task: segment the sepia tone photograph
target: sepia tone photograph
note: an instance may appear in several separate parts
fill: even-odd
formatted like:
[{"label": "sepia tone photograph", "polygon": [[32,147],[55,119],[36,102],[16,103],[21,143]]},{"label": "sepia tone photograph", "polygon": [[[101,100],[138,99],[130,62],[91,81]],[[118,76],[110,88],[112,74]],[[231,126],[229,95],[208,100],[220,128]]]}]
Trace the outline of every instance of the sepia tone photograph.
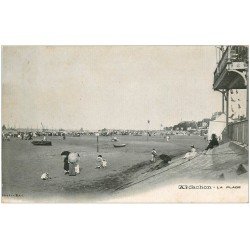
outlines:
[{"label": "sepia tone photograph", "polygon": [[2,46],[2,125],[2,203],[9,203],[192,203],[247,203],[249,198],[248,133],[248,79],[249,75],[248,60],[248,46],[239,45],[187,46],[113,46]]}]

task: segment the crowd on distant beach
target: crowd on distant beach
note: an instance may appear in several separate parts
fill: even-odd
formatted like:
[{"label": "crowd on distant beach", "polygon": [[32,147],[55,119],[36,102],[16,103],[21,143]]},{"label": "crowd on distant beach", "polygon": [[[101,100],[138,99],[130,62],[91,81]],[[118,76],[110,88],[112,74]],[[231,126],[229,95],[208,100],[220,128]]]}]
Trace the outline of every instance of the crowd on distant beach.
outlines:
[{"label": "crowd on distant beach", "polygon": [[89,131],[54,131],[42,130],[44,131],[38,130],[30,130],[26,129],[21,131],[17,129],[7,129],[9,130],[2,131],[2,138],[4,139],[8,137],[11,138],[19,138],[25,140],[32,140],[33,138],[45,136],[49,137],[52,136],[58,136],[64,138],[62,139],[66,139],[66,136],[69,137],[94,136],[98,133],[101,136],[122,136],[126,135],[139,136],[159,136],[164,137],[167,141],[170,139],[170,135],[172,135],[176,133],[173,131],[158,131],[136,130],[112,130],[106,131],[100,130],[95,132]]}]

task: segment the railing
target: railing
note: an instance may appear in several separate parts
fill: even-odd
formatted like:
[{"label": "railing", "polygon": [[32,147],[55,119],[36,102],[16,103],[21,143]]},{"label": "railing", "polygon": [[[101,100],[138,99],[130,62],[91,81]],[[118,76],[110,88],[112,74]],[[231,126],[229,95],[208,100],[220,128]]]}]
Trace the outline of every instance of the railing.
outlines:
[{"label": "railing", "polygon": [[240,143],[248,145],[248,121],[246,120],[238,122],[229,124],[228,128],[229,130],[229,139],[235,141],[239,142]]},{"label": "railing", "polygon": [[234,62],[238,62],[241,64],[238,64],[237,69],[243,69],[247,67],[248,63],[248,47],[246,46],[227,46],[226,50],[224,51],[220,60],[214,72],[214,83],[216,83],[216,82],[223,73],[224,72],[228,69],[227,66],[228,64],[229,66],[228,67],[235,67],[235,66]]},{"label": "railing", "polygon": [[215,71],[214,72],[214,81],[216,81],[220,75],[221,73],[226,67],[229,60],[229,50],[230,46],[228,46],[225,51],[224,51],[222,56],[217,66]]},{"label": "railing", "polygon": [[246,46],[231,46],[230,53],[230,61],[241,62],[247,62],[248,60],[248,47]]}]

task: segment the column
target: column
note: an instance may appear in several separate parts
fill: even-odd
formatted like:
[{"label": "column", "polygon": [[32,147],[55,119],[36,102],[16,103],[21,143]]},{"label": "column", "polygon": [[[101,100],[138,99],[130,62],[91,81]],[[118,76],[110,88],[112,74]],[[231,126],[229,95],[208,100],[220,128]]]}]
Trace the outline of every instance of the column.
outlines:
[{"label": "column", "polygon": [[226,93],[226,124],[228,139],[229,137],[229,128],[228,124],[229,110],[229,91],[227,88]]},{"label": "column", "polygon": [[222,113],[225,113],[224,100],[225,96],[225,92],[224,91],[220,92],[222,93]]}]

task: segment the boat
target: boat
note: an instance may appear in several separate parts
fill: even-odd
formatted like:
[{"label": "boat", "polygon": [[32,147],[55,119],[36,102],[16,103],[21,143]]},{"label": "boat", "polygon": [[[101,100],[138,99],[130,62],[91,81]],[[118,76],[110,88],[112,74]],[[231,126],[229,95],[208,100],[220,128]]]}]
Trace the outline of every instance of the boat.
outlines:
[{"label": "boat", "polygon": [[127,145],[125,144],[113,144],[114,147],[125,147]]},{"label": "boat", "polygon": [[52,145],[51,141],[32,141],[31,143],[36,146],[52,146]]}]

